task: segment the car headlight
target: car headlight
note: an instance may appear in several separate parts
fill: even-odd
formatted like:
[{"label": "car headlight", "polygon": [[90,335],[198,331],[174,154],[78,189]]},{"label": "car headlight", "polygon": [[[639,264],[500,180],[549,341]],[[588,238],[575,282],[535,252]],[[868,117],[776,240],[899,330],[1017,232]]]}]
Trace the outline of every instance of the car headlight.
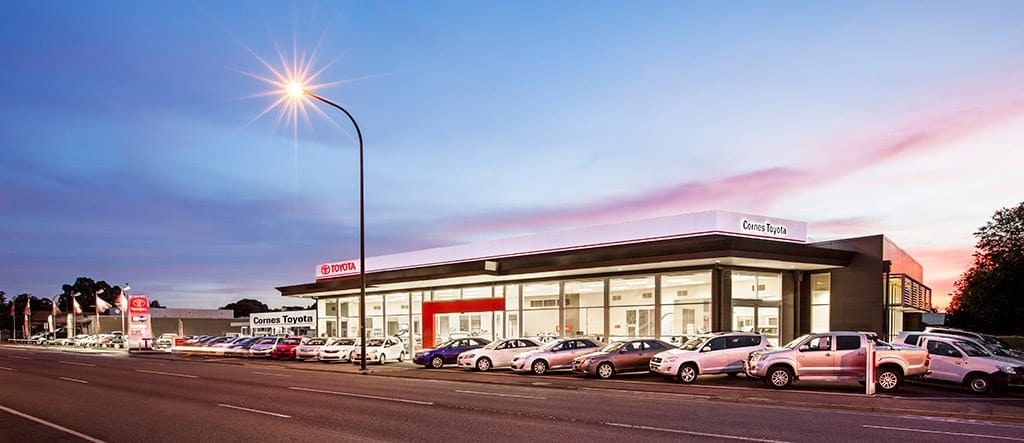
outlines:
[{"label": "car headlight", "polygon": [[466,354],[468,355],[464,355],[463,358],[474,358],[475,356],[475,354]]},{"label": "car headlight", "polygon": [[679,357],[677,356],[667,356],[669,357],[664,357],[662,358],[662,362],[667,363],[672,363],[678,360]]},{"label": "car headlight", "polygon": [[1004,366],[999,368],[1002,372],[1009,374],[1016,374],[1016,371],[1014,367],[1010,366]]}]

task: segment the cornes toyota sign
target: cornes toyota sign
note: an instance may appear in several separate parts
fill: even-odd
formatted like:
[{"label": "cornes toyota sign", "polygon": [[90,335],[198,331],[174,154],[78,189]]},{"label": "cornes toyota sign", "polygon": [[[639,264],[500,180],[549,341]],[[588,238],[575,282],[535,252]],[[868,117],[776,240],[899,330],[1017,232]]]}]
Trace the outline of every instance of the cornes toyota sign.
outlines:
[{"label": "cornes toyota sign", "polygon": [[748,236],[797,242],[806,242],[806,223],[797,221],[760,216],[725,212],[719,211],[717,215],[717,223],[720,230]]},{"label": "cornes toyota sign", "polygon": [[359,264],[357,260],[350,260],[341,262],[325,263],[318,266],[316,272],[316,279],[322,279],[357,274],[359,274]]},{"label": "cornes toyota sign", "polygon": [[298,327],[315,328],[316,318],[317,313],[316,310],[304,310],[300,311],[273,312],[261,313],[255,313],[250,315],[250,329],[274,327]]}]

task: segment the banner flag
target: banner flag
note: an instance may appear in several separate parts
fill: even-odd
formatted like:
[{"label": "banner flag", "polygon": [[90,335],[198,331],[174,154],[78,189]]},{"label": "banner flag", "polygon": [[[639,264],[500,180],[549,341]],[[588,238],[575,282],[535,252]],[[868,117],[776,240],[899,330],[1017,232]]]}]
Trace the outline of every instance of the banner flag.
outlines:
[{"label": "banner flag", "polygon": [[112,307],[112,305],[101,298],[97,294],[96,299],[96,313],[98,314],[106,311]]},{"label": "banner flag", "polygon": [[31,313],[30,300],[26,300],[26,303],[23,311],[24,315],[29,316],[31,316]]},{"label": "banner flag", "polygon": [[73,298],[74,312],[76,314],[80,314],[83,312],[81,307],[77,300]]}]

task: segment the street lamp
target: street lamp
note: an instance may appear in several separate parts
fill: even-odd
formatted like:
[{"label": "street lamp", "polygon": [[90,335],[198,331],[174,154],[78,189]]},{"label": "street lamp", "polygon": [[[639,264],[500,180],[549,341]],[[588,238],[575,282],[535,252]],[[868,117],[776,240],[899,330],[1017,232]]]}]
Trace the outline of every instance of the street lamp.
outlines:
[{"label": "street lamp", "polygon": [[356,130],[359,146],[359,216],[360,250],[359,264],[360,276],[359,319],[361,357],[360,370],[366,372],[366,314],[365,310],[366,298],[365,236],[364,184],[364,157],[363,140],[359,126],[353,116],[341,106],[304,88],[302,84],[296,82],[292,82],[287,85],[287,94],[292,98],[297,100],[307,96],[318,100],[343,112],[352,123]]}]

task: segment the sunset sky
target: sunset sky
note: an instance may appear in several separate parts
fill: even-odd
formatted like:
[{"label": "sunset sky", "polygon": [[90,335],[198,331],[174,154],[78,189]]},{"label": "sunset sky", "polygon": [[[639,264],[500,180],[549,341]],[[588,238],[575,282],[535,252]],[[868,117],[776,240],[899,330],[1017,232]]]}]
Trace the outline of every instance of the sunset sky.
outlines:
[{"label": "sunset sky", "polygon": [[50,297],[80,275],[123,285],[172,307],[214,308],[241,298],[257,298],[275,307],[296,302],[279,296],[274,286],[311,282],[316,264],[358,257],[358,154],[352,126],[339,112],[324,108],[334,124],[314,112],[295,127],[273,105],[268,68],[307,59],[329,85],[317,90],[352,111],[365,137],[367,254],[377,255],[544,231],[716,209],[807,221],[812,241],[884,233],[921,262],[937,308],[944,309],[955,280],[971,261],[975,231],[998,209],[1024,201],[1024,1],[932,2],[594,2],[248,2],[22,2],[7,4],[1,22],[0,125],[0,291]]}]

